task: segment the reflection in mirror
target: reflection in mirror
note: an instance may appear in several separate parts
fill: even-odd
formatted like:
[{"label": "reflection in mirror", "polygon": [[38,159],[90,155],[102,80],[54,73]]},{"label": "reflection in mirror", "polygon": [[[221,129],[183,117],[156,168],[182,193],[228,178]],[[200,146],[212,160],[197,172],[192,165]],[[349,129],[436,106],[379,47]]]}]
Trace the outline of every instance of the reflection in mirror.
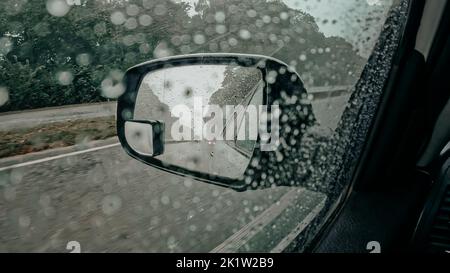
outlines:
[{"label": "reflection in mirror", "polygon": [[[259,108],[263,103],[263,93],[264,83],[262,75],[259,69],[251,67],[243,67],[235,65],[186,65],[178,67],[170,67],[148,73],[143,79],[137,95],[134,116],[134,120],[157,120],[165,123],[164,144],[164,153],[155,157],[164,163],[181,167],[194,171],[222,176],[234,179],[238,179],[242,177],[249,163],[258,135],[258,118]],[[133,149],[146,153],[147,146],[134,145]]]},{"label": "reflection in mirror", "polygon": [[129,146],[136,151],[142,155],[151,156],[156,156],[162,154],[164,151],[164,123],[157,121],[150,121],[146,122],[140,121],[125,121],[125,137]]}]

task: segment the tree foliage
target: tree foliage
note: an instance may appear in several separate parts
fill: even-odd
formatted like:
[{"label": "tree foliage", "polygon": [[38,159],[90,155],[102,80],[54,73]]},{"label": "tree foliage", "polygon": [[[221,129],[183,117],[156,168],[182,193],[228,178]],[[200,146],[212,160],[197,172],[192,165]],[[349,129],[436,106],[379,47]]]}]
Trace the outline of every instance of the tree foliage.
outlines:
[{"label": "tree foliage", "polygon": [[0,85],[9,89],[9,102],[0,107],[0,111],[17,110],[80,103],[102,101],[109,98],[102,93],[102,82],[112,74],[122,73],[129,67],[141,62],[168,55],[205,52],[235,52],[270,55],[280,59],[297,69],[308,85],[346,84],[354,82],[356,71],[363,61],[353,50],[351,45],[342,39],[335,37],[327,38],[320,31],[313,17],[301,11],[290,9],[282,1],[254,0],[219,0],[199,1],[194,9],[197,13],[190,18],[188,4],[180,1],[152,0],[80,0],[80,5],[71,5],[67,14],[58,17],[50,14],[45,0],[2,0],[0,4],[0,38],[13,44],[7,52],[0,50]]}]

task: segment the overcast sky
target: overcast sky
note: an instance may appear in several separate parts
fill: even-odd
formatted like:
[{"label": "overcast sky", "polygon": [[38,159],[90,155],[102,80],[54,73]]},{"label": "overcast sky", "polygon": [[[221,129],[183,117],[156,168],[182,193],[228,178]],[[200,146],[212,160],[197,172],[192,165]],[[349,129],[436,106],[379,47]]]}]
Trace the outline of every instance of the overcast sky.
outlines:
[{"label": "overcast sky", "polygon": [[[342,37],[351,43],[360,50],[361,55],[367,55],[371,49],[381,28],[381,23],[376,23],[373,21],[367,22],[366,19],[370,17],[372,18],[377,17],[384,19],[393,0],[282,0],[291,8],[301,10],[310,14],[315,18],[320,29],[327,37],[332,36],[337,36]],[[367,36],[373,37],[373,42],[368,45],[361,44],[361,40],[365,40]],[[192,5],[199,0],[181,0]]]}]

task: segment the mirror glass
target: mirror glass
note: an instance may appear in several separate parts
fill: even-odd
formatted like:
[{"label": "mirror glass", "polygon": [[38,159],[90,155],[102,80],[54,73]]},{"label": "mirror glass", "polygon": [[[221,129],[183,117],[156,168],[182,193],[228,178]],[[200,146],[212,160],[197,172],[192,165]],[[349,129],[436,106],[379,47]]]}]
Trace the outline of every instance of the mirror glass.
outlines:
[{"label": "mirror glass", "polygon": [[[163,147],[161,154],[153,155],[151,151],[155,136],[152,136],[151,126],[135,125],[129,125],[127,131],[139,129],[145,133],[137,134],[144,139],[138,139],[134,136],[134,145],[129,146],[140,154],[150,155],[166,164],[178,166],[190,170],[236,179],[242,177],[250,161],[258,136],[258,119],[259,111],[264,101],[264,83],[262,75],[259,69],[252,67],[243,67],[236,65],[221,65],[187,65],[176,67],[169,67],[150,72],[143,78],[137,96],[134,115],[134,120],[150,120],[163,124]],[[131,135],[129,131],[125,134]]]},{"label": "mirror glass", "polygon": [[153,139],[152,137],[153,133],[153,129],[150,124],[140,123],[139,122],[127,121],[125,124],[125,135],[127,142],[132,149],[138,152],[143,155],[154,156],[153,145]]},{"label": "mirror glass", "polygon": [[125,121],[125,137],[128,144],[133,150],[138,151],[141,155],[150,156],[156,156],[162,154],[164,151],[164,130],[164,123],[156,121]]}]

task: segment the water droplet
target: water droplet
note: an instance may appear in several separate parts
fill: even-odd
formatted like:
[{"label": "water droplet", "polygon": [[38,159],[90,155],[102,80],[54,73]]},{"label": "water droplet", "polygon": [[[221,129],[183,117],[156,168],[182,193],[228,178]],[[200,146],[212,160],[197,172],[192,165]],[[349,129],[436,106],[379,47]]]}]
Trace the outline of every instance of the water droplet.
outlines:
[{"label": "water droplet", "polygon": [[69,71],[62,71],[57,73],[57,79],[59,83],[60,84],[64,86],[69,85],[71,84],[74,78],[72,73]]},{"label": "water droplet", "polygon": [[255,10],[251,9],[247,11],[247,16],[251,18],[253,18],[257,16],[257,12]]},{"label": "water droplet", "polygon": [[199,45],[204,44],[206,40],[205,36],[202,34],[198,34],[194,35],[194,42]]},{"label": "water droplet", "polygon": [[82,53],[82,54],[77,55],[76,60],[77,64],[81,66],[87,66],[91,63],[91,59],[90,55],[86,53]]},{"label": "water droplet", "polygon": [[125,16],[122,12],[118,11],[116,11],[112,13],[110,18],[111,22],[115,25],[119,25],[123,24],[126,20]]},{"label": "water droplet", "polygon": [[0,55],[6,55],[12,50],[13,44],[13,43],[10,38],[6,37],[2,37],[1,39],[0,37]]},{"label": "water droplet", "polygon": [[70,10],[71,8],[71,6],[67,4],[68,3],[64,0],[47,0],[46,5],[47,10],[52,16],[61,17],[65,16]]},{"label": "water droplet", "polygon": [[167,13],[167,9],[165,5],[161,4],[157,4],[154,10],[154,12],[155,14],[161,16],[166,14]]},{"label": "water droplet", "polygon": [[113,195],[109,195],[105,197],[104,196],[102,203],[102,211],[107,215],[112,215],[118,211],[121,207],[122,205],[122,201],[120,197]]},{"label": "water droplet", "polygon": [[19,226],[23,228],[26,228],[30,226],[31,222],[31,218],[29,216],[23,215],[19,217]]},{"label": "water droplet", "polygon": [[101,85],[102,95],[103,96],[107,98],[117,98],[124,93],[125,89],[125,87],[123,83],[122,82],[123,74],[122,72],[117,70],[112,70],[114,71],[111,71],[108,77],[102,81]]},{"label": "water droplet", "polygon": [[239,36],[242,38],[240,39],[247,40],[251,38],[251,34],[248,30],[244,29],[241,29],[239,32]]},{"label": "water droplet", "polygon": [[217,25],[215,30],[217,30],[215,31],[219,34],[223,34],[226,33],[227,29],[225,25]]},{"label": "water droplet", "polygon": [[139,23],[143,26],[148,26],[152,24],[153,20],[151,16],[146,14],[144,14],[139,17]]},{"label": "water droplet", "polygon": [[0,86],[0,107],[7,103],[9,100],[9,92],[7,88],[2,86]]},{"label": "water droplet", "polygon": [[221,11],[217,12],[216,11],[215,18],[216,22],[219,23],[223,23],[225,20],[225,13]]},{"label": "water droplet", "polygon": [[137,5],[133,4],[126,6],[126,13],[130,16],[137,16],[135,15],[139,14],[139,7]]},{"label": "water droplet", "polygon": [[125,27],[129,30],[132,30],[137,28],[138,24],[137,20],[134,18],[128,18],[125,23]]},{"label": "water droplet", "polygon": [[161,197],[161,202],[162,204],[167,205],[170,203],[170,198],[167,196],[165,195]]},{"label": "water droplet", "polygon": [[173,55],[172,50],[168,48],[167,44],[164,42],[160,42],[156,47],[153,52],[154,57],[156,58],[160,58],[167,57]]}]

